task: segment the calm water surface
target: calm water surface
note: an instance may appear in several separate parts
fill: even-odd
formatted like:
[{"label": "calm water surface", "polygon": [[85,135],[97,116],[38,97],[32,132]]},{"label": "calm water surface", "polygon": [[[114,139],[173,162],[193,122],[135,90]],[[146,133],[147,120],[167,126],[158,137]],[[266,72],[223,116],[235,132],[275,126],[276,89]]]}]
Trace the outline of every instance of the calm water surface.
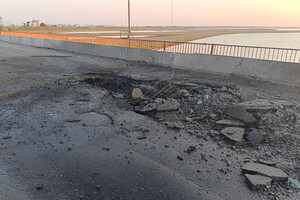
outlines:
[{"label": "calm water surface", "polygon": [[216,36],[198,40],[193,41],[193,42],[198,43],[211,43],[222,44],[235,45],[256,46],[266,47],[285,48],[291,48],[300,49],[300,33],[254,33],[252,34],[236,34],[226,35]]}]

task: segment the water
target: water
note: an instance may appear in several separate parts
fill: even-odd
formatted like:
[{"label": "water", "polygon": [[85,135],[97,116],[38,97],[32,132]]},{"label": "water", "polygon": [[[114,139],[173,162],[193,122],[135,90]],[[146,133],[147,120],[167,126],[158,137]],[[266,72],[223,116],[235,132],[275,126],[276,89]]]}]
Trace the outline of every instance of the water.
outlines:
[{"label": "water", "polygon": [[285,48],[289,48],[300,49],[300,33],[253,33],[251,34],[235,34],[216,36],[198,40],[192,41],[195,43],[212,43],[219,44],[236,45],[255,46],[264,47]]}]

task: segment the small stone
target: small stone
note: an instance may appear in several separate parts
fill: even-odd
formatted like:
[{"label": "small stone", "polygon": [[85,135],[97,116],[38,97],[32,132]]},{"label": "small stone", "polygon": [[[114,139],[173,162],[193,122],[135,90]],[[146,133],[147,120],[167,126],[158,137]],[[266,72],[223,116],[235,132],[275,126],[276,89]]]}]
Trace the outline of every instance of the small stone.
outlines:
[{"label": "small stone", "polygon": [[97,185],[96,189],[97,188],[99,190],[103,189],[102,188],[102,186],[101,185]]},{"label": "small stone", "polygon": [[123,94],[113,94],[113,97],[117,99],[124,99],[125,98]]},{"label": "small stone", "polygon": [[166,122],[166,124],[168,128],[177,129],[182,129],[183,128],[180,124],[173,122]]},{"label": "small stone", "polygon": [[283,171],[280,169],[276,168],[261,164],[251,162],[247,162],[242,168],[243,171],[247,173],[254,173],[260,175],[269,177],[273,179],[273,180],[280,181],[284,181],[288,179],[288,175]]},{"label": "small stone", "polygon": [[271,178],[259,175],[255,175],[245,174],[246,178],[252,189],[253,190],[260,190],[265,189],[271,185],[272,181],[272,179]]},{"label": "small stone", "polygon": [[147,136],[139,136],[138,139],[139,140],[147,139]]},{"label": "small stone", "polygon": [[177,157],[178,160],[183,161],[183,159],[179,154]]},{"label": "small stone", "polygon": [[258,130],[256,130],[256,129],[246,134],[246,139],[251,143],[249,144],[256,145],[257,145],[261,143],[263,139],[263,137]]},{"label": "small stone", "polygon": [[194,120],[188,117],[186,117],[185,120],[187,122],[192,122]]},{"label": "small stone", "polygon": [[42,184],[41,184],[35,188],[38,190],[43,190],[44,189],[44,185]]},{"label": "small stone", "polygon": [[223,86],[221,89],[222,92],[224,92],[228,90],[227,87]]},{"label": "small stone", "polygon": [[223,129],[221,132],[224,136],[234,142],[240,143],[241,142],[242,142],[244,134],[245,134],[245,129],[241,128],[233,127],[230,127]]},{"label": "small stone", "polygon": [[199,105],[203,104],[203,101],[201,100],[200,99],[197,103],[197,105]]},{"label": "small stone", "polygon": [[106,147],[103,147],[103,150],[110,151],[110,148]]},{"label": "small stone", "polygon": [[89,125],[86,123],[81,124],[85,127],[87,127]]},{"label": "small stone", "polygon": [[165,147],[168,147],[166,148],[170,147],[169,144],[165,144]]},{"label": "small stone", "polygon": [[139,99],[144,99],[144,96],[141,89],[138,88],[134,88],[132,92],[132,97],[134,100]]},{"label": "small stone", "polygon": [[189,154],[195,151],[197,148],[196,146],[190,146],[187,150],[186,152]]},{"label": "small stone", "polygon": [[69,151],[73,149],[70,147],[67,148],[68,152]]},{"label": "small stone", "polygon": [[10,139],[13,137],[9,135],[5,136],[3,136],[4,141],[5,140]]}]

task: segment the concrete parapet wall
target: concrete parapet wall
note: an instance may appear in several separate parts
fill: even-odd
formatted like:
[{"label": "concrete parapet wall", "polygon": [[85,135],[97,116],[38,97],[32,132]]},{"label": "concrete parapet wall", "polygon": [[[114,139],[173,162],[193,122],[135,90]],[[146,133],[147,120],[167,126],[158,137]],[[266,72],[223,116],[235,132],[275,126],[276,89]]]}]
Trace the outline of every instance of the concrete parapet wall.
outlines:
[{"label": "concrete parapet wall", "polygon": [[216,73],[232,74],[263,79],[268,81],[290,83],[300,85],[300,64],[259,60],[231,57],[218,56],[195,54],[177,54],[165,52],[151,51],[152,50],[129,48],[123,47],[107,46],[73,42],[52,40],[21,37],[0,35],[0,40],[13,43],[32,46],[66,51],[111,58],[121,59],[131,61],[142,61],[151,64],[166,66],[176,68],[199,70]]}]

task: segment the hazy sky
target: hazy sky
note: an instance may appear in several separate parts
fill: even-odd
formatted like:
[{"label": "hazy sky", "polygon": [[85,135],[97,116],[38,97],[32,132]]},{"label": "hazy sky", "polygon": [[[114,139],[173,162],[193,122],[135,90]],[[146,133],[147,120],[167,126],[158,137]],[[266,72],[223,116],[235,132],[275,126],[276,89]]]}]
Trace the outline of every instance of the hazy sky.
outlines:
[{"label": "hazy sky", "polygon": [[[174,25],[212,26],[235,26],[239,25],[250,26],[300,26],[300,0],[174,0]],[[20,23],[34,19],[39,19],[48,24],[59,24],[57,23],[69,24],[127,25],[127,0],[1,0],[0,9],[0,15],[3,19],[4,23]],[[131,0],[132,8],[132,25],[171,25],[171,4],[172,0]]]}]

